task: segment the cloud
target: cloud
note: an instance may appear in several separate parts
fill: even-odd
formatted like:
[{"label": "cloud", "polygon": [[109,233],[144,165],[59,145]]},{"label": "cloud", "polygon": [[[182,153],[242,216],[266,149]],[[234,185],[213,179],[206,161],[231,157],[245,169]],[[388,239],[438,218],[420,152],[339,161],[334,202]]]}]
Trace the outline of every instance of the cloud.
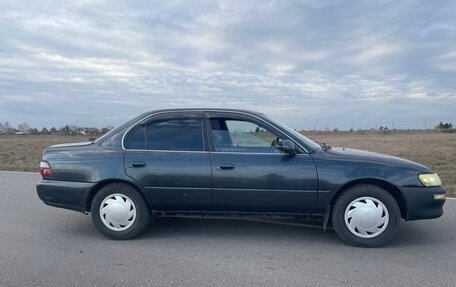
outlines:
[{"label": "cloud", "polygon": [[452,13],[456,8],[453,1],[444,1],[438,5],[426,2],[410,2],[380,1],[376,2],[326,1],[177,1],[59,1],[58,5],[52,1],[29,2],[3,1],[0,5],[0,109],[0,120],[16,124],[26,121],[32,126],[62,126],[68,124],[101,126],[110,124],[117,125],[128,118],[147,110],[178,107],[222,107],[245,108],[269,113],[296,128],[329,126],[349,129],[356,122],[372,126],[378,123],[395,121],[397,127],[420,127],[420,121],[456,121],[456,86],[455,27]]}]

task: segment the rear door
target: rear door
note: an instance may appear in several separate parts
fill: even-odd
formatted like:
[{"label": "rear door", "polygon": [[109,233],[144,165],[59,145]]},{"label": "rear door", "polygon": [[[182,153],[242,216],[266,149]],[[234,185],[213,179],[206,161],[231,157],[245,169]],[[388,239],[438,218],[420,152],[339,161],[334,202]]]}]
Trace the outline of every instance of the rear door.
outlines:
[{"label": "rear door", "polygon": [[146,121],[135,126],[126,136],[124,140],[125,151],[125,169],[127,174],[143,186],[151,200],[153,209],[167,211],[186,211],[209,210],[212,202],[211,179],[211,167],[209,153],[203,131],[204,122],[201,113],[195,112],[176,112],[153,116]]},{"label": "rear door", "polygon": [[213,209],[220,211],[267,212],[311,213],[316,203],[318,186],[316,168],[311,156],[303,151],[297,154],[291,155],[282,152],[281,145],[284,139],[289,139],[283,132],[254,117],[231,113],[214,112],[209,114],[208,124],[209,128],[208,136],[211,140],[211,155],[213,178]]}]

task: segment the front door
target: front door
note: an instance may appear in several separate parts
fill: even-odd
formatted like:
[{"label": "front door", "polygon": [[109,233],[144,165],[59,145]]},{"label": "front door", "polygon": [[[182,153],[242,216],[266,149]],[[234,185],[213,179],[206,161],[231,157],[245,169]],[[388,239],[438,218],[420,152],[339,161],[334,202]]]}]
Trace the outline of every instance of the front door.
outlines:
[{"label": "front door", "polygon": [[208,134],[212,141],[211,157],[213,178],[213,209],[219,211],[309,213],[315,207],[317,196],[317,179],[316,168],[311,156],[303,151],[296,154],[288,154],[283,152],[281,146],[284,139],[288,139],[285,134],[256,118],[227,113],[209,113],[208,123],[210,130]]}]

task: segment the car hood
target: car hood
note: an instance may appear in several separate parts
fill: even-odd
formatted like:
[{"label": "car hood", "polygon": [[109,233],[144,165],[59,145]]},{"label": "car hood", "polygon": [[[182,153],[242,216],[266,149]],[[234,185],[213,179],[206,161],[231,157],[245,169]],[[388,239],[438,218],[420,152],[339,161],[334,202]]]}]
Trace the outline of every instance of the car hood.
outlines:
[{"label": "car hood", "polygon": [[325,151],[331,155],[353,160],[392,166],[396,167],[409,168],[417,170],[423,172],[432,172],[429,168],[421,164],[417,163],[413,161],[390,155],[383,154],[379,153],[356,149],[347,148],[339,147],[333,147]]}]

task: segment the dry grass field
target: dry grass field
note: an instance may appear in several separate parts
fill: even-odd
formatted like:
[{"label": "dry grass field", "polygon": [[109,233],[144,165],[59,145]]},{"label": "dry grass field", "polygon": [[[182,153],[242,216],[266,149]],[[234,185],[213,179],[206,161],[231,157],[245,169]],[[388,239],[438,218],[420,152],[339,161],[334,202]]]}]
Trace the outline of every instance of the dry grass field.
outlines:
[{"label": "dry grass field", "polygon": [[[367,132],[363,133],[355,132],[350,133],[346,132],[314,132],[306,133],[307,136],[316,141],[321,142],[325,142],[331,145],[362,149],[389,154],[409,159],[423,164],[431,168],[440,175],[444,185],[452,196],[456,196],[456,133],[441,133],[432,131],[424,132],[402,132],[396,131],[391,133]],[[38,171],[38,166],[43,149],[47,146],[60,143],[84,141],[88,140],[88,137],[78,136],[0,136],[0,170],[29,171]]]},{"label": "dry grass field", "polygon": [[79,136],[40,135],[18,135],[10,136],[2,135],[0,138],[0,170],[19,171],[32,171],[39,172],[39,162],[40,162],[43,150],[48,146],[63,143],[88,141],[89,137]]}]

